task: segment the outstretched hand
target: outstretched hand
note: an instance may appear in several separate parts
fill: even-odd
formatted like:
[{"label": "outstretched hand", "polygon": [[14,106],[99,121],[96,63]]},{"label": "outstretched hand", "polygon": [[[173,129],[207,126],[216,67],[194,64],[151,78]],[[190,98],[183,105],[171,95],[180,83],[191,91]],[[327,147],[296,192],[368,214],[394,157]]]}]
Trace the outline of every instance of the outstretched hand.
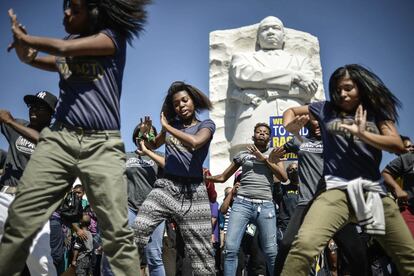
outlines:
[{"label": "outstretched hand", "polygon": [[300,130],[304,127],[309,120],[310,119],[309,115],[297,115],[292,121],[287,124],[285,128],[290,132],[293,134],[299,134]]},{"label": "outstretched hand", "polygon": [[13,116],[11,114],[8,110],[0,110],[0,123],[4,123],[6,124],[14,120]]},{"label": "outstretched hand", "polygon": [[259,161],[265,161],[266,159],[266,158],[259,150],[255,145],[251,145],[247,146],[247,151],[248,149],[249,153],[253,154]]},{"label": "outstretched hand", "polygon": [[151,116],[145,116],[143,120],[143,118],[140,118],[140,133],[143,134],[147,134],[151,131],[152,127],[152,121],[150,117]]},{"label": "outstretched hand", "polygon": [[352,135],[358,136],[362,135],[365,131],[366,129],[366,125],[367,111],[363,109],[362,105],[359,105],[357,109],[355,114],[355,118],[352,124],[350,125],[342,123],[341,122],[340,127],[344,129],[349,131]]},{"label": "outstretched hand", "polygon": [[11,8],[8,12],[11,22],[11,28],[13,35],[13,42],[9,44],[7,50],[8,52],[15,49],[17,55],[22,62],[26,63],[30,63],[36,58],[37,54],[37,50],[34,49],[24,44],[22,37],[27,34],[27,30],[23,25],[18,22],[17,17],[13,10]]},{"label": "outstretched hand", "polygon": [[160,121],[163,128],[165,128],[169,125],[168,121],[165,116],[163,111],[162,113],[161,111],[160,117]]},{"label": "outstretched hand", "polygon": [[286,153],[285,149],[282,147],[275,147],[271,152],[269,156],[269,161],[273,163],[277,163],[283,160],[287,160],[284,157],[284,156]]}]

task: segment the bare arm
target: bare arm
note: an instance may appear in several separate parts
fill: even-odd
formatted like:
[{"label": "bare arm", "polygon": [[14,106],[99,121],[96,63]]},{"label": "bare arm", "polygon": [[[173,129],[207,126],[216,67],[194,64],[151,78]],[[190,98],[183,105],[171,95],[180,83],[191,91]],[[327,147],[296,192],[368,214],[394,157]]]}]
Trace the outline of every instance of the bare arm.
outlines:
[{"label": "bare arm", "polygon": [[286,130],[292,133],[293,134],[298,136],[300,130],[312,116],[307,105],[304,106],[294,107],[293,107],[286,110],[283,114],[283,124]]},{"label": "bare arm", "polygon": [[77,259],[79,254],[79,250],[74,249],[73,251],[73,255],[72,262],[71,261],[72,266],[76,266],[77,262]]},{"label": "bare arm", "polygon": [[72,223],[72,229],[81,240],[87,240],[88,238],[88,237],[85,231],[80,227],[78,223]]},{"label": "bare arm", "polygon": [[24,137],[36,144],[37,144],[38,140],[39,140],[40,134],[38,131],[32,128],[23,125],[17,122],[12,116],[9,111],[5,110],[0,110],[0,123],[3,123],[8,125]]},{"label": "bare arm", "polygon": [[165,157],[160,155],[159,155],[146,147],[144,141],[141,140],[140,143],[141,150],[137,150],[140,155],[146,155],[152,159],[160,168],[164,168],[165,166]]},{"label": "bare arm", "polygon": [[268,168],[270,168],[272,172],[280,181],[285,182],[288,180],[285,168],[283,162],[280,160],[276,162],[270,161],[268,157],[267,159],[266,157],[265,162]]},{"label": "bare arm", "polygon": [[362,104],[356,109],[355,119],[352,125],[342,124],[340,126],[349,131],[354,135],[360,138],[364,142],[378,149],[396,153],[405,153],[405,148],[398,132],[395,126],[394,122],[388,120],[386,121],[382,121],[378,123],[380,134],[373,133],[366,130],[366,125],[367,111],[363,109]]},{"label": "bare arm", "polygon": [[389,151],[389,152],[400,153],[400,154],[405,153],[405,149],[399,134],[395,126],[394,122],[390,121],[384,121],[379,123],[380,134],[370,133],[372,132],[365,131],[358,137],[365,142],[378,149]]},{"label": "bare arm", "polygon": [[398,183],[397,184],[396,177],[386,168],[382,171],[382,175],[386,184],[392,191],[396,198],[403,201],[407,201],[408,199],[408,193],[403,190]]},{"label": "bare arm", "polygon": [[52,67],[52,61],[51,57],[43,58],[36,57],[37,51],[40,51],[55,56],[100,56],[113,55],[116,50],[115,46],[111,38],[104,34],[100,33],[85,37],[67,40],[35,36],[29,35],[24,27],[18,22],[13,10],[9,10],[9,16],[11,20],[12,30],[14,41],[9,50],[16,47],[16,52],[21,60],[38,68],[50,71],[55,71],[56,69]]},{"label": "bare arm", "polygon": [[205,179],[208,181],[214,182],[223,183],[229,179],[237,170],[240,166],[234,162],[232,162],[228,168],[221,174],[213,176],[205,176]]},{"label": "bare arm", "polygon": [[226,214],[229,208],[233,201],[233,198],[235,194],[234,191],[236,190],[233,188],[225,198],[223,201],[223,202],[220,207],[220,212],[224,215]]},{"label": "bare arm", "polygon": [[56,57],[51,55],[46,55],[48,56],[36,57],[30,62],[28,64],[36,68],[41,69],[47,71],[53,72],[57,72],[58,70],[56,64]]},{"label": "bare arm", "polygon": [[20,38],[21,43],[39,51],[56,56],[107,56],[115,54],[115,46],[111,38],[101,32],[87,37],[66,40],[44,37],[32,36],[24,33]]}]

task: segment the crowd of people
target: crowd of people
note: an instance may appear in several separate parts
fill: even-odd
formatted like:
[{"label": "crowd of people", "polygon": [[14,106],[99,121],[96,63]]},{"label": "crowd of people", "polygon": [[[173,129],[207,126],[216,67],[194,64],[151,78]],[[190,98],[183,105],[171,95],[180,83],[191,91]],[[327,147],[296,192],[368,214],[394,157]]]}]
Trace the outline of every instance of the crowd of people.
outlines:
[{"label": "crowd of people", "polygon": [[[346,65],[333,72],[329,80],[329,100],[287,109],[283,114],[284,127],[295,136],[282,147],[269,148],[271,130],[268,124],[259,121],[251,131],[252,144],[237,153],[221,174],[211,175],[204,165],[216,127],[211,119],[201,120],[196,114],[213,108],[209,98],[195,86],[181,81],[173,82],[168,89],[160,113],[161,130],[157,131],[150,117],[143,117],[131,134],[136,148],[126,154],[120,135],[120,101],[127,43],[142,30],[146,19],[145,7],[150,0],[64,0],[64,24],[69,36],[59,39],[29,35],[10,9],[13,41],[8,49],[14,49],[20,61],[37,68],[59,73],[59,98],[46,90],[23,98],[29,109],[29,121],[16,119],[6,110],[0,110],[0,129],[9,144],[8,152],[1,151],[0,208],[0,275],[142,275],[310,275],[414,275],[414,190],[413,185],[414,147],[409,138],[399,134],[397,127],[399,101],[378,76],[360,65]],[[234,175],[234,186],[226,188],[223,202],[219,206],[214,183],[225,182]],[[381,172],[380,165],[383,149],[399,156]],[[298,154],[297,162],[285,162],[284,155],[291,152]],[[101,70],[77,70],[81,68],[98,65]],[[298,135],[304,126],[309,131],[307,136]],[[157,151],[164,144],[165,152]]]}]

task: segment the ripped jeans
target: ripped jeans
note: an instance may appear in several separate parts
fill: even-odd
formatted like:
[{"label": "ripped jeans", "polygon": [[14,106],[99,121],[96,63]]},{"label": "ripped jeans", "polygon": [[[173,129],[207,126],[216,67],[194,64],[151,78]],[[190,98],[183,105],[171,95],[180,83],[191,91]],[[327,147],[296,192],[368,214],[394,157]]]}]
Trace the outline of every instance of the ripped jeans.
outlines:
[{"label": "ripped jeans", "polygon": [[229,276],[234,276],[236,273],[238,258],[238,254],[240,247],[241,241],[246,230],[247,224],[251,223],[256,225],[256,231],[259,231],[259,240],[264,256],[265,254],[268,271],[273,271],[277,252],[276,234],[277,232],[275,210],[274,202],[266,201],[262,203],[254,203],[247,200],[236,197],[233,203],[230,215],[227,233],[225,243],[225,252],[224,275]]}]

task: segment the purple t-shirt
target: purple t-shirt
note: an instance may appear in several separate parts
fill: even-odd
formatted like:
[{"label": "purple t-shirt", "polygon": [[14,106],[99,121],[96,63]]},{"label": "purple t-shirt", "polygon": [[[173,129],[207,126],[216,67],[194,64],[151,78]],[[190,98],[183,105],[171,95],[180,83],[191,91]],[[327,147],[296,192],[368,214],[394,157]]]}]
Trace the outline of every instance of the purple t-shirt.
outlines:
[{"label": "purple t-shirt", "polygon": [[[116,50],[115,54],[111,56],[87,56],[65,57],[56,57],[56,63],[60,77],[60,94],[55,115],[56,120],[70,125],[92,130],[120,130],[120,99],[122,87],[123,72],[125,64],[126,52],[126,38],[109,29],[105,29],[100,32],[109,37],[114,43]],[[66,39],[77,39],[77,36],[70,36]]]},{"label": "purple t-shirt", "polygon": [[[354,120],[354,115],[339,114],[332,103],[328,101],[311,103],[308,108],[318,121],[321,129],[324,150],[323,154],[324,158],[324,168],[323,175],[331,175],[343,178],[349,180],[355,179],[361,177],[368,180],[377,181],[381,177],[379,169],[382,156],[382,151],[369,145],[362,141],[357,137],[339,127],[340,123],[352,124]],[[376,118],[368,112],[367,116],[366,131],[378,134],[380,133],[378,128],[377,123],[385,119]]]},{"label": "purple t-shirt", "polygon": [[215,130],[215,125],[213,121],[208,119],[186,128],[179,121],[172,124],[173,127],[188,134],[194,135],[203,128],[209,129],[211,133],[211,137],[209,141],[200,148],[195,150],[189,148],[185,146],[176,138],[167,132],[165,144],[165,157],[166,161],[164,173],[178,176],[200,178],[203,176],[203,163],[206,158],[211,140]]}]

